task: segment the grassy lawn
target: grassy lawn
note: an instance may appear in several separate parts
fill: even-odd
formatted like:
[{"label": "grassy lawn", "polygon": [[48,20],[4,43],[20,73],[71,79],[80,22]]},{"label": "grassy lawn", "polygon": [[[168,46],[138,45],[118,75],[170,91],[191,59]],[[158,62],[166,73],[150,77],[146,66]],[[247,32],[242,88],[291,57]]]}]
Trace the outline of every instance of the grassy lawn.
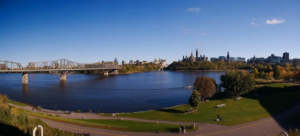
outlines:
[{"label": "grassy lawn", "polygon": [[285,123],[288,125],[294,125],[299,126],[300,124],[300,112],[297,113],[293,116],[292,116],[287,119],[286,119]]},{"label": "grassy lawn", "polygon": [[[128,128],[128,131],[141,132],[151,132],[155,131],[166,132],[174,132],[178,130],[179,128],[179,123],[178,125],[168,124],[161,124],[141,122],[132,121],[124,120],[112,120],[108,119],[104,120],[88,119],[84,120],[83,121],[94,123],[105,124],[109,125],[113,125],[117,124],[120,126],[122,126]],[[191,129],[187,129],[187,131],[192,131]],[[198,128],[196,128],[192,130],[196,130]],[[189,128],[187,125],[186,128]]]},{"label": "grassy lawn", "polygon": [[[220,98],[212,98],[211,102],[201,103],[198,108],[198,112],[194,113],[189,113],[185,114],[183,113],[191,108],[189,105],[181,105],[176,107],[170,108],[140,113],[120,114],[116,116],[136,118],[156,120],[182,121],[195,122],[212,123],[226,125],[234,125],[256,120],[264,118],[269,116],[274,115],[287,109],[292,107],[293,103],[296,98],[300,96],[300,91],[295,91],[297,86],[293,86],[289,85],[289,87],[284,87],[286,84],[277,83],[279,84],[267,84],[262,87],[258,88],[257,91],[242,95],[243,98],[240,100],[234,100],[231,98],[224,99]],[[217,117],[218,113],[223,120],[218,122],[214,121]],[[226,107],[220,108],[214,108],[220,104],[226,104]],[[256,92],[259,94],[260,95],[255,96]],[[179,117],[177,114],[179,111]]]},{"label": "grassy lawn", "polygon": [[[108,129],[122,131],[144,132],[151,132],[155,131],[166,132],[172,132],[176,131],[177,132],[179,128],[179,123],[178,125],[168,124],[164,124],[158,123],[160,124],[152,123],[142,122],[122,120],[107,120],[85,119],[86,120],[80,119],[71,119],[63,118],[51,115],[52,114],[44,114],[31,112],[27,111],[31,116],[42,118],[59,122],[65,123],[82,126],[98,128],[104,129]],[[187,131],[192,131],[197,130],[197,127],[192,130],[191,129],[187,129]]]},{"label": "grassy lawn", "polygon": [[23,103],[10,100],[9,99],[9,103],[22,107],[26,107],[27,105]]}]

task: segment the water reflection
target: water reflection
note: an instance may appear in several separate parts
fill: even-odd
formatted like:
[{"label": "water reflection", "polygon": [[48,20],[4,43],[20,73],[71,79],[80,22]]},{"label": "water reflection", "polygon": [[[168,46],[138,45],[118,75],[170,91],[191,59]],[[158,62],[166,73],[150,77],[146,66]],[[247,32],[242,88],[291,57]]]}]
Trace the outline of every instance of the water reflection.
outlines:
[{"label": "water reflection", "polygon": [[28,84],[22,84],[22,89],[23,93],[28,93]]},{"label": "water reflection", "polygon": [[65,80],[60,80],[60,86],[62,89],[66,88],[66,84],[68,84],[66,82],[68,81]]}]

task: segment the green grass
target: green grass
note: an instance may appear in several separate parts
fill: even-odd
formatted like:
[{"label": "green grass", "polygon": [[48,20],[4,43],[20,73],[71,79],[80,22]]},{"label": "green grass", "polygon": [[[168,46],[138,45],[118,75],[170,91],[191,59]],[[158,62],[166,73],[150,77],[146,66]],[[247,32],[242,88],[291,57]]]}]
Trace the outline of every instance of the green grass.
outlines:
[{"label": "green grass", "polygon": [[[153,123],[141,122],[125,120],[115,120],[107,119],[103,120],[89,119],[85,119],[87,120],[82,120],[84,121],[94,123],[98,123],[102,124],[113,125],[117,124],[118,126],[122,126],[128,128],[128,131],[141,132],[151,132],[155,131],[166,132],[174,132],[178,130],[179,128],[179,123],[178,125],[170,124],[164,124],[158,123],[160,124]],[[187,129],[187,131],[192,131],[191,129]],[[192,130],[196,130],[198,128],[196,128]],[[186,128],[189,128],[187,125]]]},{"label": "green grass", "polygon": [[10,100],[9,99],[9,103],[22,107],[26,107],[27,105],[23,103]]},{"label": "green grass", "polygon": [[278,83],[277,83],[273,83],[269,84],[266,84],[266,86],[279,88],[283,88],[284,86],[289,87],[294,85],[290,84]]},{"label": "green grass", "polygon": [[286,119],[285,122],[287,125],[294,125],[299,126],[300,124],[300,112],[299,112],[294,115]]},{"label": "green grass", "polygon": [[[292,86],[284,88],[284,84],[268,84],[256,90],[260,95],[256,96],[252,95],[255,93],[250,93],[243,95],[241,100],[234,100],[230,98],[224,100],[216,98],[206,103],[201,103],[198,108],[198,112],[185,114],[183,113],[191,108],[189,105],[181,105],[176,107],[158,110],[139,113],[121,114],[116,115],[118,116],[136,118],[155,120],[181,121],[194,122],[212,123],[226,125],[234,125],[252,121],[260,119],[274,115],[292,107],[294,100],[300,95],[300,91],[291,91],[296,89]],[[215,108],[217,105],[225,103],[227,107],[219,108]],[[223,120],[218,122],[214,121],[217,117],[218,113]],[[177,116],[178,111],[181,115]]]},{"label": "green grass", "polygon": [[[164,124],[158,123],[160,124],[144,122],[133,121],[112,119],[101,120],[91,119],[84,119],[86,120],[80,119],[72,119],[57,117],[50,114],[44,114],[27,111],[31,116],[47,119],[59,122],[70,124],[82,126],[91,127],[104,129],[108,129],[122,131],[144,132],[151,132],[155,131],[166,132],[173,132],[178,130],[179,126],[179,123],[178,125],[168,124]],[[187,131],[192,131],[197,130],[197,126],[195,129],[191,130],[192,129],[187,129]]]}]

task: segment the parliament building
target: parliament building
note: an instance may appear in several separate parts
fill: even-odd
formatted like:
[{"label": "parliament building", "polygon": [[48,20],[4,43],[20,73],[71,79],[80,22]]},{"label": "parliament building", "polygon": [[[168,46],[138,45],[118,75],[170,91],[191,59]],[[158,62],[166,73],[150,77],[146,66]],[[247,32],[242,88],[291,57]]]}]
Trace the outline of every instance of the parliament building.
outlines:
[{"label": "parliament building", "polygon": [[197,62],[208,61],[208,57],[205,57],[205,55],[202,56],[201,54],[199,57],[198,50],[197,48],[196,51],[196,56],[194,57],[192,52],[191,54],[188,58],[187,54],[186,56],[183,56],[182,61],[183,62]]}]

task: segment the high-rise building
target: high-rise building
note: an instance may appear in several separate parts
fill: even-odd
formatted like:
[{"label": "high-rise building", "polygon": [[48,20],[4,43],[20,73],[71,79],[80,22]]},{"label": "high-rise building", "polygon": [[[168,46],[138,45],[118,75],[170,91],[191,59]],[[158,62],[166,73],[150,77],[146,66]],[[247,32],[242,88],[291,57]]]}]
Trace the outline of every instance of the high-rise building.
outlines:
[{"label": "high-rise building", "polygon": [[115,58],[114,62],[115,64],[119,64],[117,60],[117,58]]},{"label": "high-rise building", "polygon": [[284,52],[283,55],[282,59],[285,60],[289,60],[289,53],[288,52]]},{"label": "high-rise building", "polygon": [[199,56],[198,55],[198,49],[196,49],[196,60]]}]

